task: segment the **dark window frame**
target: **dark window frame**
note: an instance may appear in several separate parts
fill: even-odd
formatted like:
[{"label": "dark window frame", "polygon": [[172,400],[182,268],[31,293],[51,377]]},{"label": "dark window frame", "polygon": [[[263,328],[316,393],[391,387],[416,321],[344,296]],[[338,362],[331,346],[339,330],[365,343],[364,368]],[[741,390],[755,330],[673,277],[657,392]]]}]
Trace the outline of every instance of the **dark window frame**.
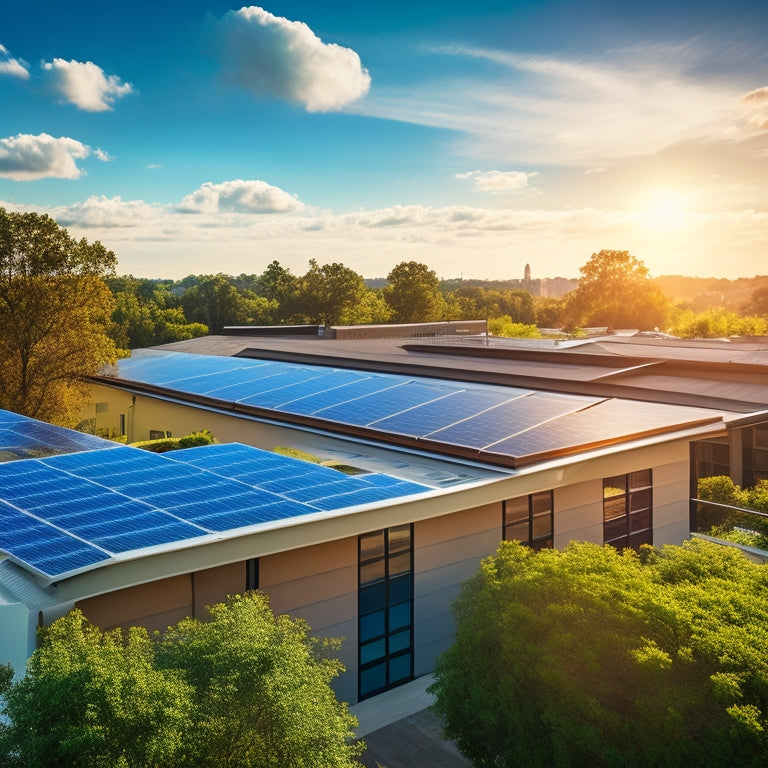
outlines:
[{"label": "dark window frame", "polygon": [[[502,539],[507,540],[517,540],[535,550],[554,547],[554,495],[553,490],[545,490],[522,496],[510,498],[502,502]],[[547,533],[536,535],[535,530],[536,523],[545,517],[549,516],[549,524]],[[548,511],[543,514],[537,511],[537,503],[544,499],[548,500]],[[527,534],[525,538],[511,534],[512,529],[527,526]],[[520,508],[527,505],[527,511]]]},{"label": "dark window frame", "polygon": [[603,478],[603,542],[619,549],[629,548],[638,549],[643,544],[653,544],[653,477],[652,468]]},{"label": "dark window frame", "polygon": [[[413,585],[413,523],[369,532],[358,537],[358,698],[362,700],[410,681],[414,678]],[[375,536],[381,536],[382,548],[372,553],[364,550],[365,541],[374,541]],[[372,573],[378,575],[373,578],[365,578]],[[376,674],[381,674],[377,685]],[[401,546],[406,538],[407,546]],[[407,530],[407,537],[401,535]]]},{"label": "dark window frame", "polygon": [[259,558],[250,558],[245,561],[245,591],[255,590],[259,589]]}]

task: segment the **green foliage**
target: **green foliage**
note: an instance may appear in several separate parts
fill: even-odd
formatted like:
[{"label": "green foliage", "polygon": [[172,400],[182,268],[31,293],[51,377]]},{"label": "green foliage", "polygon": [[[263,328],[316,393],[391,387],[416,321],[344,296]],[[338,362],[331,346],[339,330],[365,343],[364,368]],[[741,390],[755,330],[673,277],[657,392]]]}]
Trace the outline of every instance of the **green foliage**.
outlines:
[{"label": "green foliage", "polygon": [[[713,536],[760,549],[768,550],[768,519],[742,512],[737,509],[725,510],[705,504],[699,504],[697,510],[697,530]],[[701,500],[759,512],[768,513],[768,480],[760,480],[753,488],[742,488],[736,484],[727,476],[711,476],[697,479],[697,497]]]},{"label": "green foliage", "polygon": [[768,335],[768,318],[757,316],[743,316],[722,308],[715,308],[698,313],[688,310],[679,313],[670,328],[670,333],[685,338],[726,338],[736,336],[761,336]]},{"label": "green foliage", "polygon": [[507,315],[488,320],[488,329],[490,333],[496,336],[526,338],[541,338],[542,335],[536,325],[530,324],[525,324],[513,321],[513,319]]},{"label": "green foliage", "polygon": [[305,451],[287,446],[276,446],[273,450],[275,453],[311,463],[321,464],[321,460],[318,457]]},{"label": "green foliage", "polygon": [[99,242],[90,244],[84,239],[77,241],[47,216],[30,213],[16,213],[0,208],[0,408],[73,427],[88,390],[80,377],[96,373],[98,365],[115,360],[115,347],[105,331],[112,309],[112,296],[101,278],[113,272],[116,256]]},{"label": "green foliage", "polygon": [[484,560],[478,573],[466,583],[454,607],[457,624],[456,642],[438,661],[432,690],[448,736],[455,739],[464,755],[478,767],[671,768],[686,766],[757,768],[768,760],[768,573],[733,550],[703,541],[692,541],[681,547],[645,548],[641,554],[577,542],[564,549],[535,552],[515,542],[503,542],[496,555]]},{"label": "green foliage", "polygon": [[589,261],[580,268],[581,275],[578,288],[569,295],[567,314],[569,318],[569,325],[583,327],[606,326],[614,328],[637,328],[641,330],[649,330],[655,327],[664,328],[670,307],[669,302],[649,278],[648,271],[642,262],[626,251],[603,250],[592,255]]},{"label": "green foliage", "polygon": [[169,437],[135,442],[131,444],[134,447],[140,448],[151,452],[160,453],[181,449],[201,446],[213,444],[217,442],[215,438],[207,428],[203,430],[179,437]]},{"label": "green foliage", "polygon": [[114,768],[200,768],[226,766],[233,768],[317,768],[352,768],[364,746],[354,741],[355,719],[348,712],[347,705],[337,702],[329,684],[342,667],[327,655],[337,647],[336,642],[313,639],[305,622],[273,614],[263,593],[247,593],[210,608],[210,621],[186,619],[151,639],[143,629],[99,631],[76,610],[44,631],[41,644],[30,660],[25,677],[9,688],[5,713],[10,722],[0,728],[0,763],[11,768]]},{"label": "green foliage", "polygon": [[346,325],[358,322],[358,310],[368,292],[362,276],[340,263],[334,263],[321,266],[312,258],[308,271],[299,282],[299,298],[301,316],[304,322],[329,325]]},{"label": "green foliage", "polygon": [[386,286],[382,291],[384,298],[393,311],[392,320],[396,323],[431,322],[444,319],[444,300],[440,290],[440,282],[435,272],[423,264],[411,261],[398,264],[388,273]]}]

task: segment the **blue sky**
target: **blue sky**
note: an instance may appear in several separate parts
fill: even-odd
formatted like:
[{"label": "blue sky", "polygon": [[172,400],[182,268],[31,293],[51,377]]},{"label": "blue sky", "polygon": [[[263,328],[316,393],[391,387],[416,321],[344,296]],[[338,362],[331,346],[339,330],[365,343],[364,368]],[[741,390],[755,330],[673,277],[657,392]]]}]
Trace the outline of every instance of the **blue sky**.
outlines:
[{"label": "blue sky", "polygon": [[575,276],[591,254],[604,248],[628,250],[646,263],[652,273],[734,277],[768,273],[768,4],[759,0],[625,3],[569,0],[416,3],[276,2],[254,7],[209,0],[163,2],[136,0],[125,6],[90,1],[0,2],[0,208],[46,212],[77,236],[100,241],[117,253],[120,274],[178,278],[190,273],[259,273],[274,259],[301,275],[312,257],[322,264],[339,261],[368,277],[384,276],[401,260],[424,261],[442,277],[516,278],[530,262],[534,277]]}]

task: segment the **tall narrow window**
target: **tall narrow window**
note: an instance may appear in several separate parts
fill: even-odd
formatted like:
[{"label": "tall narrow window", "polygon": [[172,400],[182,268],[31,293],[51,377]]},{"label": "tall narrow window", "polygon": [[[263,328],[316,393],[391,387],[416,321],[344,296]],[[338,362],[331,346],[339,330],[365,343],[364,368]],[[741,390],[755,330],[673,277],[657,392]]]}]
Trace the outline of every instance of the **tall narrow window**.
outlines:
[{"label": "tall narrow window", "polygon": [[245,591],[254,590],[259,588],[259,558],[251,558],[245,561]]},{"label": "tall narrow window", "polygon": [[621,549],[626,547],[639,548],[640,544],[653,544],[652,509],[652,473],[649,469],[603,479],[604,542]]},{"label": "tall narrow window", "polygon": [[503,539],[508,540],[517,540],[536,550],[553,547],[553,492],[549,490],[510,499],[503,502]]},{"label": "tall narrow window", "polygon": [[358,637],[359,641],[359,695],[361,699],[413,679],[413,556],[412,525],[408,524],[364,534],[359,537]]}]

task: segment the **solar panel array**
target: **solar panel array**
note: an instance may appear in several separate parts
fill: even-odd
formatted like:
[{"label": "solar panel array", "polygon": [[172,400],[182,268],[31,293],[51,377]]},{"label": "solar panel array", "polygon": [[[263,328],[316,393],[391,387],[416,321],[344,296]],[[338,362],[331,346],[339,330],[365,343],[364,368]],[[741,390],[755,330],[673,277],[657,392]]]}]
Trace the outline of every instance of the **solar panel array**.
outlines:
[{"label": "solar panel array", "polygon": [[44,456],[86,450],[113,447],[114,443],[95,436],[41,422],[12,412],[0,410],[0,462],[36,456]]},{"label": "solar panel array", "polygon": [[359,427],[382,437],[442,451],[518,466],[548,454],[572,452],[583,447],[720,419],[720,413],[692,407],[652,404],[615,398],[551,393],[522,388],[316,366],[277,361],[152,351],[120,362],[119,378],[220,401],[230,407],[231,403],[323,421],[331,431],[348,431]]},{"label": "solar panel array", "polygon": [[336,470],[238,444],[222,444],[157,454],[125,446],[0,464],[0,550],[51,581],[104,563],[120,555],[149,547],[168,546],[227,531],[357,505],[384,501],[433,490],[426,486],[379,474],[348,476]]}]

